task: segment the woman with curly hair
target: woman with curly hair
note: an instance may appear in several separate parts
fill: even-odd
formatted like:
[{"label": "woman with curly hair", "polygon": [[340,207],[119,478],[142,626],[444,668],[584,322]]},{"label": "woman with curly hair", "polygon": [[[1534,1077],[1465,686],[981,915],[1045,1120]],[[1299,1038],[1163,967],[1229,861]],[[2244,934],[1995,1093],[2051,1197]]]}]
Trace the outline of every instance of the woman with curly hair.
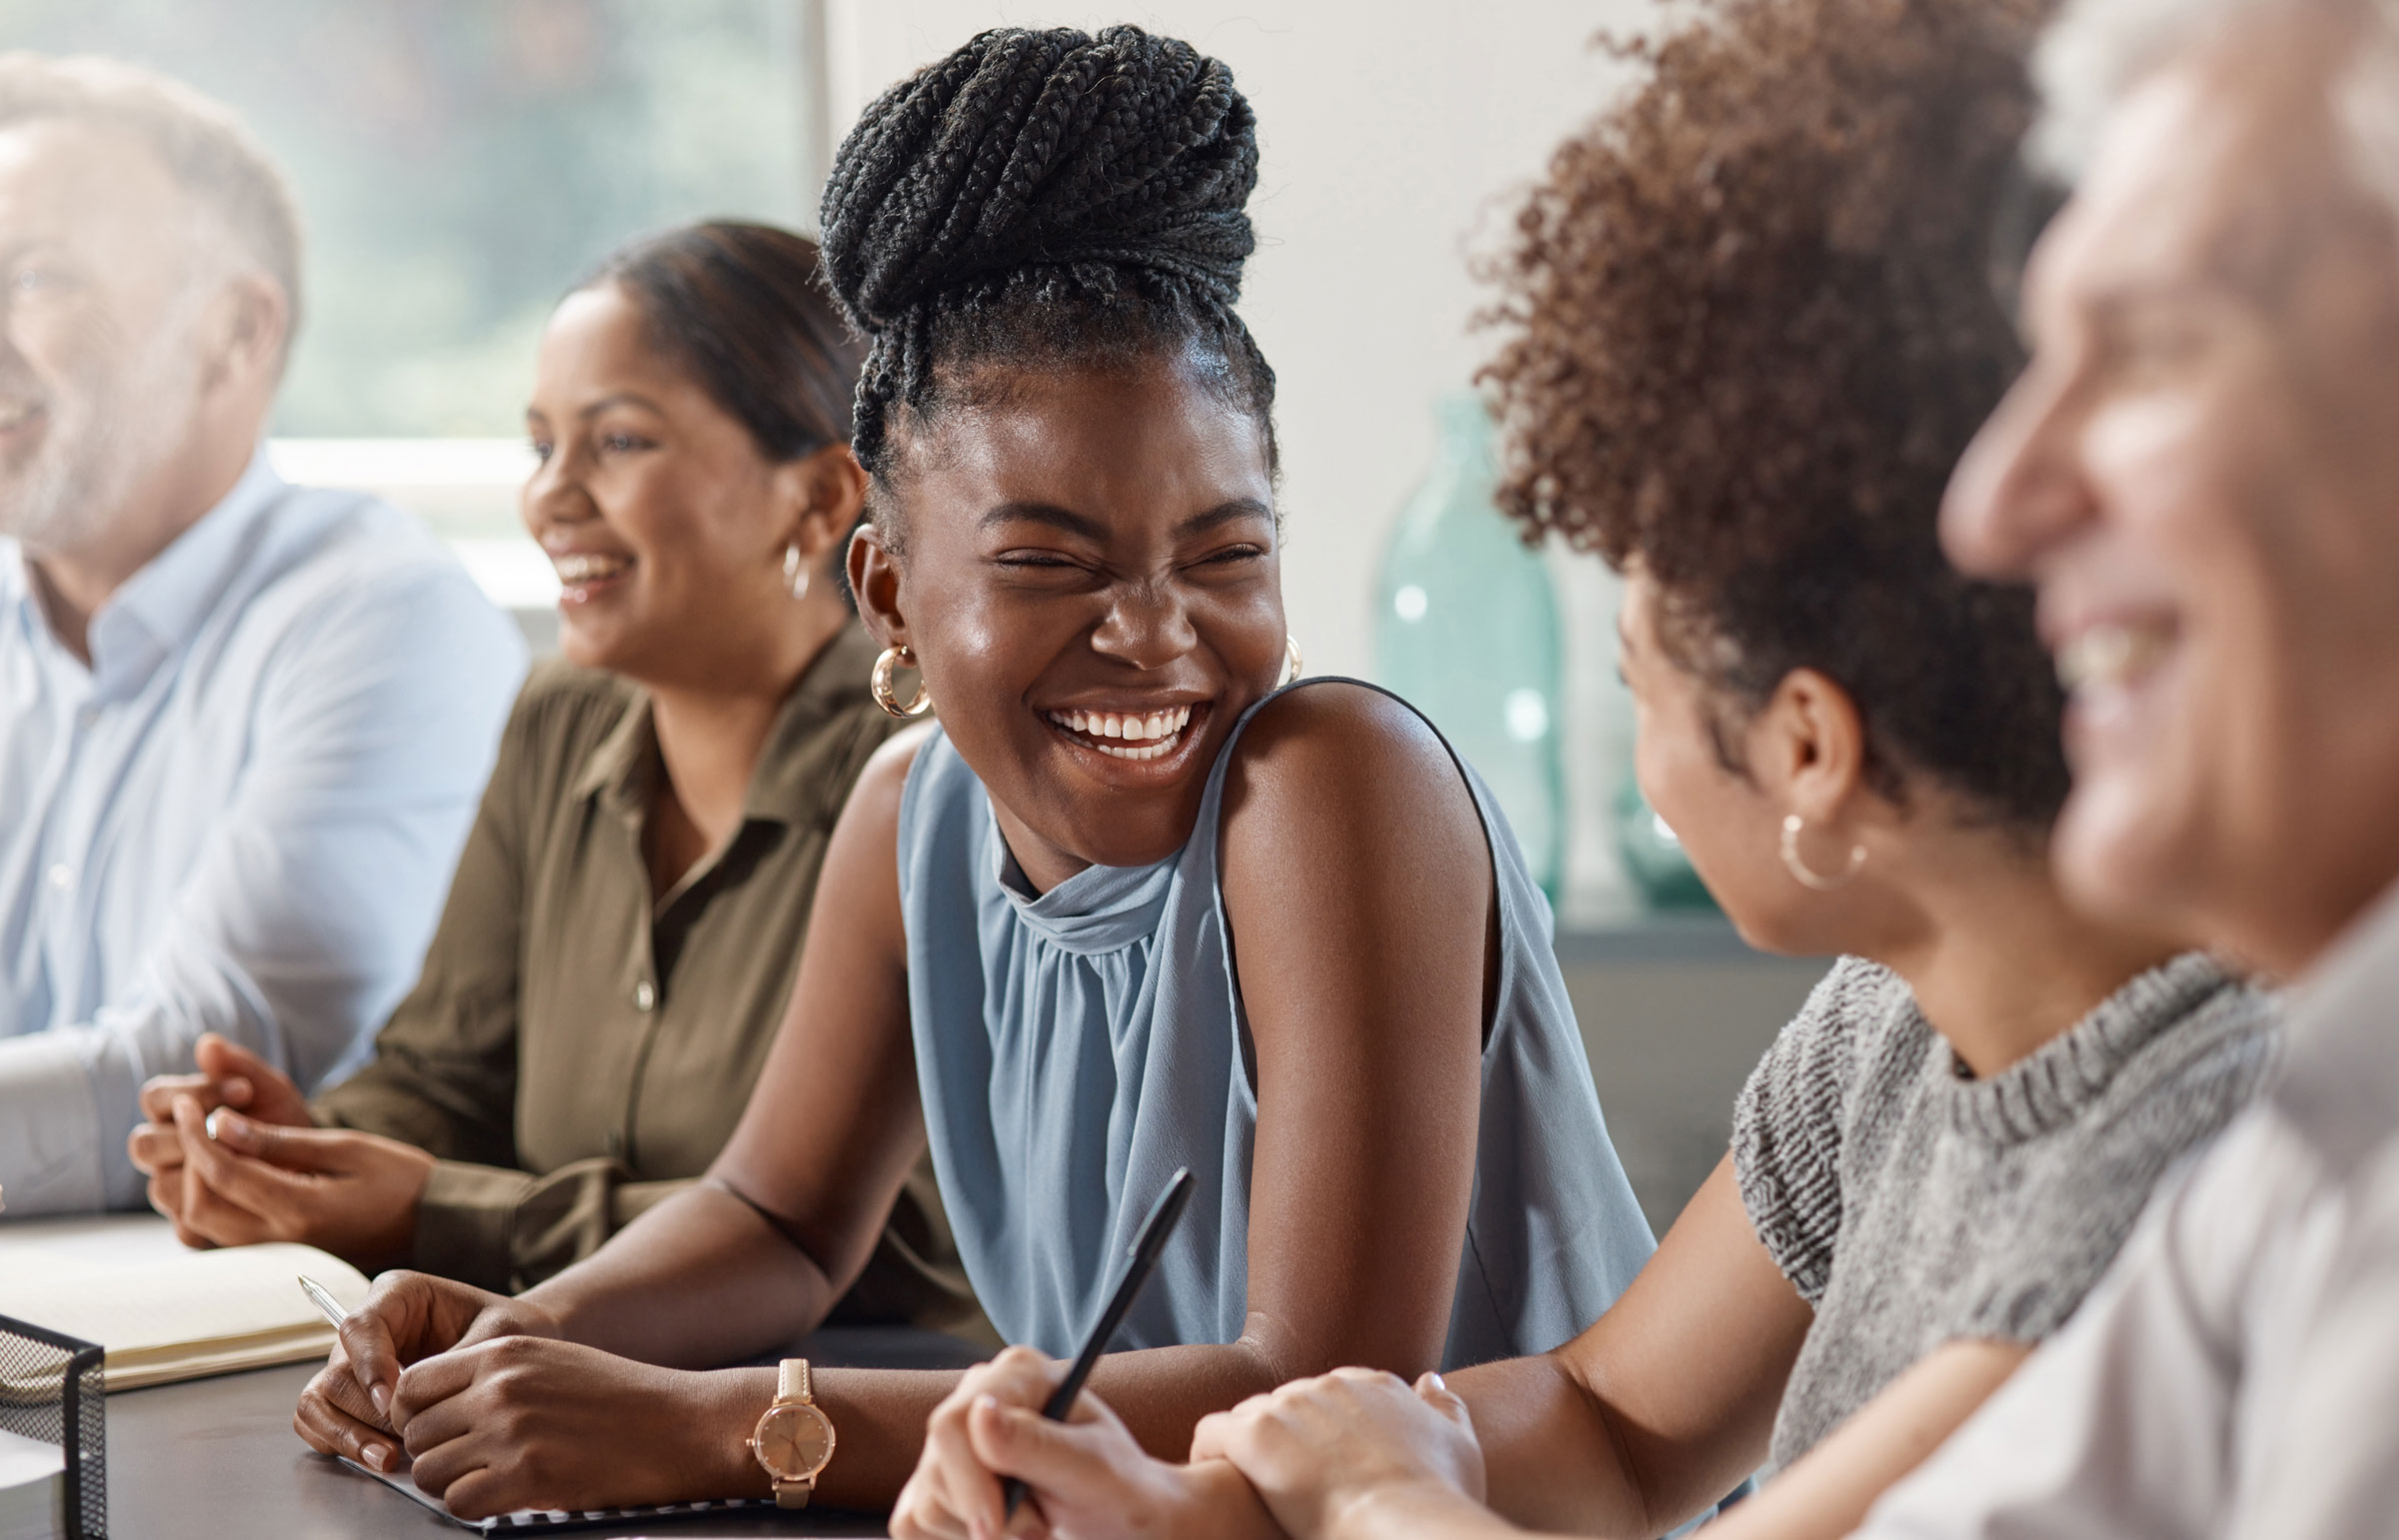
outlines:
[{"label": "woman with curly hair", "polygon": [[[1360,1361],[1411,1373],[1552,1348],[1598,1315],[1646,1260],[1652,1241],[1610,1147],[1553,955],[1544,904],[1486,790],[1415,712],[1375,690],[1295,676],[1278,583],[1270,372],[1234,310],[1257,160],[1251,114],[1223,66],[1179,42],[1122,29],[988,32],[875,102],[844,146],[825,196],[825,271],[850,318],[872,338],[852,421],[873,523],[850,548],[849,578],[882,652],[871,689],[896,716],[939,703],[939,729],[902,734],[869,764],[833,834],[789,1012],[733,1137],[702,1183],[653,1208],[594,1255],[514,1300],[419,1274],[386,1274],[298,1411],[316,1447],[389,1467],[405,1447],[417,1482],[460,1514],[746,1495],[860,1508],[894,1501],[954,1374],[809,1367],[696,1371],[777,1351],[817,1324],[865,1262],[899,1186],[928,1142],[962,1261],[994,1325],[1013,1340],[1071,1353],[1113,1286],[1127,1244],[1178,1166],[1196,1176],[1184,1221],[1096,1381],[1157,1448],[1182,1452],[1199,1417],[1298,1375]],[[949,1524],[943,1493],[917,1492],[913,1521]]]},{"label": "woman with curly hair", "polygon": [[1947,473],[2020,361],[1987,269],[2032,98],[2022,63],[2039,7],[1991,0],[1721,0],[1647,53],[1647,83],[1561,150],[1522,214],[1503,274],[1505,344],[1487,374],[1508,438],[1503,506],[1529,535],[1558,534],[1624,572],[1619,661],[1636,705],[1638,780],[1742,933],[1761,948],[1842,956],[1740,1094],[1729,1152],[1615,1307],[1560,1350],[1418,1381],[1353,1369],[1278,1390],[1201,1424],[1188,1467],[1146,1461],[1093,1399],[1064,1428],[1031,1415],[1055,1370],[1020,1352],[974,1374],[937,1416],[922,1481],[1029,1480],[1057,1533],[1194,1526],[1224,1534],[1255,1513],[1193,1496],[1228,1460],[1291,1535],[1454,1536],[1524,1524],[1615,1536],[1654,1536],[1697,1515],[1763,1463],[1777,1474],[1709,1534],[1840,1535],[2076,1309],[2169,1165],[2221,1126],[2253,1088],[2271,1047],[2265,1000],[2202,955],[2078,917],[2053,885],[2044,845],[2066,787],[2059,692],[2024,593],[1962,581],[1938,552],[1935,519]]}]

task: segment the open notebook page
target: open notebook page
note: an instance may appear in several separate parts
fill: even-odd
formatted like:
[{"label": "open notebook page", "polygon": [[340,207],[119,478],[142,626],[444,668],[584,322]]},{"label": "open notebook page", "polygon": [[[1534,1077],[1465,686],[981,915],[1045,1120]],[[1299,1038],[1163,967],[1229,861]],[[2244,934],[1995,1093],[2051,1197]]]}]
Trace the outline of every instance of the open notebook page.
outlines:
[{"label": "open notebook page", "polygon": [[323,1356],[333,1344],[333,1330],[296,1285],[303,1272],[323,1283],[346,1308],[363,1302],[369,1283],[354,1267],[316,1248],[285,1242],[198,1252],[182,1246],[163,1217],[129,1215],[0,1224],[0,1312],[100,1345],[106,1350],[105,1384],[112,1391]]}]

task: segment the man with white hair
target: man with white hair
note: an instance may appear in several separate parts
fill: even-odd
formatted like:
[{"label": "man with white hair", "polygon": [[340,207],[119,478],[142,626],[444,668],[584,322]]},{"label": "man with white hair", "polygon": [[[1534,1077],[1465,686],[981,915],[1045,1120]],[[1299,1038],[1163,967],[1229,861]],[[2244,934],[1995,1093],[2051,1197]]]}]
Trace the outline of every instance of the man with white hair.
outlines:
[{"label": "man with white hair", "polygon": [[2375,1537],[2399,1533],[2399,0],[2077,0],[2045,46],[2053,113],[2046,140],[2079,176],[2075,197],[2041,241],[2024,290],[2035,359],[1957,472],[1944,518],[1951,553],[1967,571],[2035,581],[2043,630],[2071,692],[2067,739],[2076,785],[2054,839],[2060,877],[2094,908],[2174,924],[2293,984],[2285,1063],[2263,1099],[2155,1209],[2099,1294],[1961,1433],[1872,1513],[1866,1535]]},{"label": "man with white hair", "polygon": [[146,1077],[190,1066],[195,1040],[211,1029],[257,1048],[309,1085],[350,1064],[416,973],[525,663],[522,642],[420,524],[375,499],[287,487],[268,467],[260,446],[299,307],[299,226],[281,177],[227,111],[177,84],[127,65],[0,54],[0,1177],[10,1215],[138,1205],[143,1187],[124,1149]]}]

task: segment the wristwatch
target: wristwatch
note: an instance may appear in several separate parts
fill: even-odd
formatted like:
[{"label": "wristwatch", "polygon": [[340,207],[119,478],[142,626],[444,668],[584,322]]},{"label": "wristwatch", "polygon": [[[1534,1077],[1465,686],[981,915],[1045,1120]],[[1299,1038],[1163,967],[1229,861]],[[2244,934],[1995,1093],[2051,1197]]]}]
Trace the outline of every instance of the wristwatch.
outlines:
[{"label": "wristwatch", "polygon": [[805,1508],[810,1502],[817,1479],[832,1459],[837,1438],[830,1418],[813,1400],[809,1362],[802,1357],[781,1361],[777,1398],[762,1416],[746,1445],[771,1479],[778,1506],[792,1509]]}]

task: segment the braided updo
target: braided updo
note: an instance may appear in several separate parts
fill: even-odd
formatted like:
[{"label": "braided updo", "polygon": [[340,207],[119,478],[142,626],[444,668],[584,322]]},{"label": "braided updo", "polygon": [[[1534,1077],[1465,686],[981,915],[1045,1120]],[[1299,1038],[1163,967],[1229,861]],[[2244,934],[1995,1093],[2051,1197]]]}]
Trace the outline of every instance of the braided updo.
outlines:
[{"label": "braided updo", "polygon": [[1244,205],[1257,177],[1254,119],[1225,66],[1181,42],[1122,25],[1094,35],[1072,29],[988,31],[879,97],[840,147],[821,211],[826,275],[847,317],[873,340],[855,396],[852,446],[879,485],[889,472],[888,422],[896,415],[918,422],[993,387],[987,366],[1004,361],[1011,369],[1171,354],[1262,425],[1270,463],[1273,375],[1234,310],[1243,262],[1255,246]]}]

